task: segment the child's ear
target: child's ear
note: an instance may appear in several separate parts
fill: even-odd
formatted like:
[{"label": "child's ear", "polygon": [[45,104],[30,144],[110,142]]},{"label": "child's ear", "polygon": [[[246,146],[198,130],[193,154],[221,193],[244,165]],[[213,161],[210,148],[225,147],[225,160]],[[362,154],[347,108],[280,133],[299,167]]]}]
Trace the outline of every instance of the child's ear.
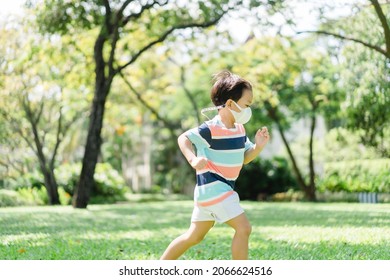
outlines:
[{"label": "child's ear", "polygon": [[225,107],[231,108],[232,106],[233,100],[232,99],[228,99],[225,104],[227,106]]}]

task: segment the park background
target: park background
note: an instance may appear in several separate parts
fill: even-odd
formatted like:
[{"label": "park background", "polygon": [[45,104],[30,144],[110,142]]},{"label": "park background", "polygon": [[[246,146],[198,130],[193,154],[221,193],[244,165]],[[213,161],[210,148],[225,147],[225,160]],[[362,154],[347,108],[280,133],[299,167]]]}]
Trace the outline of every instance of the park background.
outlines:
[{"label": "park background", "polygon": [[[254,88],[253,117],[245,128],[251,140],[259,127],[268,126],[272,140],[255,161],[243,167],[235,187],[254,226],[251,257],[265,259],[389,259],[390,213],[390,20],[390,1],[240,1],[236,0],[206,1],[99,1],[40,1],[0,1],[3,7],[0,25],[0,216],[1,228],[0,259],[157,259],[171,239],[185,230],[190,218],[195,175],[177,147],[177,135],[205,121],[199,110],[212,105],[209,96],[212,74],[227,69],[251,81]],[[189,252],[185,259],[229,259],[229,228],[217,227],[206,242]]]}]

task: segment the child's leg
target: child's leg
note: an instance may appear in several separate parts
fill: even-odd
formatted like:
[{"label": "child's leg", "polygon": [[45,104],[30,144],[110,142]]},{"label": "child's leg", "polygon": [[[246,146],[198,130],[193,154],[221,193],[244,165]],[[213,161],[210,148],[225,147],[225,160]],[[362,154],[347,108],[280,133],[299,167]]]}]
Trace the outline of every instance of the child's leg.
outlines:
[{"label": "child's leg", "polygon": [[249,238],[251,231],[251,226],[244,212],[238,216],[226,222],[230,226],[235,229],[235,234],[232,241],[232,259],[237,260],[244,260],[248,259],[248,248]]},{"label": "child's leg", "polygon": [[204,221],[200,222],[192,222],[190,227],[187,232],[173,240],[163,254],[160,259],[163,260],[170,260],[179,258],[186,250],[202,241],[204,237],[207,233],[214,225],[214,221]]}]

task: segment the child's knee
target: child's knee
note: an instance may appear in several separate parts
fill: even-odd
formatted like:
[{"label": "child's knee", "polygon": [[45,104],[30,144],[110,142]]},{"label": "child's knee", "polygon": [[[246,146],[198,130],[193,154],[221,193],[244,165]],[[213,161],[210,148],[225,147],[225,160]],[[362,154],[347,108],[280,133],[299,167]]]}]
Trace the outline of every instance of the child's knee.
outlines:
[{"label": "child's knee", "polygon": [[199,243],[204,239],[204,235],[195,234],[192,234],[188,235],[186,239],[188,243],[192,246],[193,246]]},{"label": "child's knee", "polygon": [[243,224],[239,227],[236,229],[236,233],[237,232],[241,234],[246,236],[250,236],[250,235],[252,231],[252,227],[250,223],[246,223],[244,224]]}]

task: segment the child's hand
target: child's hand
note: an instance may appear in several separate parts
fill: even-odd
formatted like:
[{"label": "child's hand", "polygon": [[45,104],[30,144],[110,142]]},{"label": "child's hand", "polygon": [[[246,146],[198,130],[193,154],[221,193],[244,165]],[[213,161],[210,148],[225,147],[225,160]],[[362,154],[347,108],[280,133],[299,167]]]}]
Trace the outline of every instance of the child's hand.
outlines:
[{"label": "child's hand", "polygon": [[195,157],[191,159],[190,163],[193,168],[197,170],[200,170],[206,167],[207,163],[207,158],[203,157]]},{"label": "child's hand", "polygon": [[262,129],[259,129],[256,134],[255,137],[255,142],[256,146],[260,147],[264,147],[268,142],[270,138],[270,136],[267,127],[262,127]]}]

